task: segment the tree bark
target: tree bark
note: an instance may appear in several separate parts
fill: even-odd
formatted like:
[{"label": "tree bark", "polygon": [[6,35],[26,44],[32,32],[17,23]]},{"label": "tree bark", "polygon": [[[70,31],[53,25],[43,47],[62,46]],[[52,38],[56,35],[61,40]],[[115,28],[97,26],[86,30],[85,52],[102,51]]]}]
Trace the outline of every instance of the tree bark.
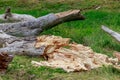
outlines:
[{"label": "tree bark", "polygon": [[42,55],[42,53],[44,52],[44,48],[46,47],[43,46],[39,48],[35,48],[34,46],[36,41],[36,38],[34,37],[28,37],[20,38],[22,37],[18,38],[20,37],[16,37],[6,34],[5,32],[1,31],[0,34],[0,41],[1,39],[0,46],[1,44],[0,53],[4,52],[7,53],[14,55],[12,54],[23,55],[34,56],[38,56]]},{"label": "tree bark", "polygon": [[67,11],[54,14],[52,13],[45,16],[39,17],[36,19],[25,21],[14,23],[12,23],[0,24],[0,30],[2,30],[8,34],[10,34],[16,36],[34,36],[41,33],[43,31],[51,28],[56,26],[57,25],[62,23],[65,22],[77,20],[84,20],[85,18],[82,14],[81,16],[80,10],[69,10],[71,11]]},{"label": "tree bark", "polygon": [[105,26],[102,26],[102,30],[103,30],[109,34],[119,42],[120,42],[120,34],[110,29]]}]

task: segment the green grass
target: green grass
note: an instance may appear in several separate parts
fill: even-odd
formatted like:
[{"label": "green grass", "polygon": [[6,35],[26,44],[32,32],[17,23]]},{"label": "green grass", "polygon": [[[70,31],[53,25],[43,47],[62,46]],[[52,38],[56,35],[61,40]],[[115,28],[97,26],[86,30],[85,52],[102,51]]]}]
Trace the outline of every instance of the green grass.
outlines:
[{"label": "green grass", "polygon": [[[12,12],[23,14],[28,14],[32,15],[36,17],[42,16],[52,12],[53,13],[67,10],[72,9],[79,9],[84,8],[97,4],[101,4],[101,8],[98,10],[94,10],[94,9],[81,12],[85,17],[86,15],[86,20],[82,21],[74,21],[61,24],[49,30],[45,31],[41,34],[39,35],[47,34],[56,35],[64,37],[68,37],[72,39],[71,40],[84,45],[89,46],[96,52],[100,53],[105,54],[111,57],[114,50],[115,51],[120,51],[120,44],[114,39],[103,31],[101,29],[101,25],[105,25],[114,30],[118,32],[120,32],[120,6],[118,1],[110,0],[40,0],[40,2],[38,3],[30,3],[32,2],[24,3],[20,3],[20,1],[16,0],[0,0],[0,13],[4,13],[5,8],[9,6],[12,8]],[[15,56],[15,57],[11,64],[10,64],[6,74],[5,75],[1,75],[0,80],[96,80],[119,80],[120,78],[120,70],[115,69],[112,67],[111,66],[105,67],[100,68],[86,72],[67,73],[61,69],[54,69],[46,67],[39,67],[37,68],[31,65],[31,61],[34,60],[39,61],[44,59],[40,58],[35,58],[24,56]],[[103,2],[106,1],[108,2]]]}]

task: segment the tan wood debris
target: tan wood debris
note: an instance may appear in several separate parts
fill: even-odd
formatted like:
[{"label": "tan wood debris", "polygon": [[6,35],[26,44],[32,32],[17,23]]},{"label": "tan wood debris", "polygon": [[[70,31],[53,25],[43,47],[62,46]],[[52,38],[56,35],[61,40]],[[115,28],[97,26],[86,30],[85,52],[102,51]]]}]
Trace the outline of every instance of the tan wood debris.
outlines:
[{"label": "tan wood debris", "polygon": [[35,66],[47,66],[55,68],[61,68],[68,72],[89,70],[94,69],[100,67],[102,67],[104,65],[117,65],[118,63],[118,59],[116,58],[110,58],[106,55],[94,52],[90,47],[84,46],[80,44],[74,43],[70,43],[70,39],[68,38],[63,38],[59,36],[52,36],[54,35],[50,36],[45,35],[38,37],[37,38],[37,42],[36,40],[35,48],[38,48],[42,46],[45,46],[46,48],[43,54],[43,56],[46,56],[47,60],[45,61],[36,62],[38,61],[32,61],[32,64]]}]

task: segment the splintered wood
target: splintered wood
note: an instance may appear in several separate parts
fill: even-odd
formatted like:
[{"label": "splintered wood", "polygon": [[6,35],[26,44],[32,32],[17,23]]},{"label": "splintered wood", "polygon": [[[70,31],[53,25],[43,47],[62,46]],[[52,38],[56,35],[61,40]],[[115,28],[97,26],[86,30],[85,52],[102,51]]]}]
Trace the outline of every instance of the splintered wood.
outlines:
[{"label": "splintered wood", "polygon": [[32,61],[32,64],[35,66],[47,66],[55,68],[61,68],[68,72],[78,71],[82,71],[94,69],[100,67],[102,67],[102,65],[114,65],[112,64],[117,65],[118,63],[118,59],[116,58],[110,58],[106,55],[93,52],[93,50],[89,47],[84,46],[80,44],[74,43],[70,43],[70,39],[68,38],[63,38],[59,36],[52,36],[42,35],[44,36],[37,37],[37,40],[35,46],[36,48],[40,48],[41,46],[45,46],[45,50],[44,51],[43,56],[46,56],[47,60],[48,61],[42,61],[38,62],[36,61]]},{"label": "splintered wood", "polygon": [[8,67],[9,63],[12,61],[13,57],[13,55],[9,55],[6,53],[2,53],[4,52],[0,53],[0,73],[4,73]]}]

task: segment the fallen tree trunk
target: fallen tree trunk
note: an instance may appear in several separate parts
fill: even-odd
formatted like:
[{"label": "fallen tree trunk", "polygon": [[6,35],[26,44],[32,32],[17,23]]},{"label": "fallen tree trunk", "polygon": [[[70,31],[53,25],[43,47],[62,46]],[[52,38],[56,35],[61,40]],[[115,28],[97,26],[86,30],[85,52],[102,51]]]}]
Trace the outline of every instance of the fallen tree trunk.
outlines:
[{"label": "fallen tree trunk", "polygon": [[56,26],[57,25],[62,23],[65,22],[77,20],[84,20],[85,18],[82,14],[81,16],[80,10],[69,10],[71,11],[62,12],[54,14],[52,13],[42,17],[39,17],[36,19],[25,21],[14,23],[12,23],[0,24],[0,30],[2,30],[8,34],[20,36],[34,36],[38,34],[47,29],[49,29]]},{"label": "fallen tree trunk", "polygon": [[16,37],[9,35],[2,31],[0,33],[0,40],[1,40],[0,44],[2,48],[0,48],[0,52],[3,52],[11,54],[23,55],[34,56],[38,56],[42,54],[44,50],[44,46],[36,49],[34,46],[35,44],[36,38],[35,37],[31,37],[27,38],[28,37],[22,38]]},{"label": "fallen tree trunk", "polygon": [[102,30],[103,30],[109,34],[113,37],[119,42],[120,42],[120,34],[110,29],[105,26],[102,26]]},{"label": "fallen tree trunk", "polygon": [[[30,36],[34,36],[44,30],[47,29],[54,27],[54,26],[64,22],[76,20],[83,20],[84,18],[85,17],[81,15],[79,10],[70,10],[72,11],[68,11],[54,14],[49,14],[45,16],[37,18],[37,19],[30,20],[16,23],[12,23],[0,24],[0,30],[1,28],[0,35],[0,46],[3,48],[0,48],[0,52],[5,52],[11,54],[11,53],[14,54],[22,55],[37,56],[42,55],[44,53],[44,49],[45,47],[43,46],[39,48],[35,48],[34,46],[36,41],[36,38],[35,37],[31,37]],[[17,37],[10,35],[9,34],[17,35],[18,36],[22,35],[23,36],[29,36],[29,37]],[[8,34],[6,34],[7,32]]]}]

